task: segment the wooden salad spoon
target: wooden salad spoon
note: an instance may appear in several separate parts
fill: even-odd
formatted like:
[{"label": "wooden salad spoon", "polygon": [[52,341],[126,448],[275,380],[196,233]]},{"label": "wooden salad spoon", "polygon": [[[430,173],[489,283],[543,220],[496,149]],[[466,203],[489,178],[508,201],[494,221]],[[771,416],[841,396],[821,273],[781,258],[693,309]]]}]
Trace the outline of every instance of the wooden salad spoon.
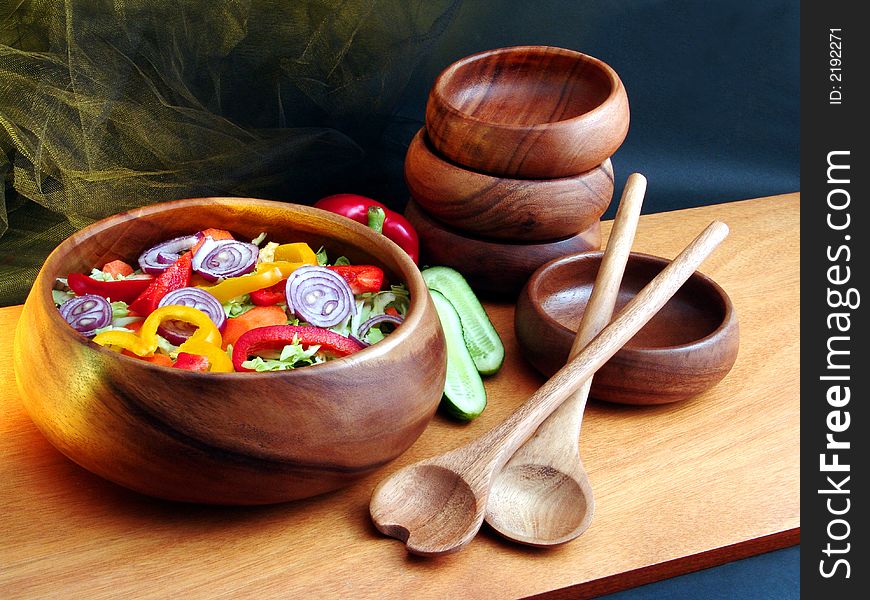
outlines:
[{"label": "wooden salad spoon", "polygon": [[[502,536],[521,543],[536,546],[547,546],[568,542],[581,534],[589,527],[594,511],[594,498],[592,488],[580,457],[579,434],[585,407],[592,381],[590,376],[581,387],[558,407],[512,457],[494,479],[485,515],[486,522]],[[646,188],[646,178],[635,172],[627,180],[592,292],[572,347],[569,360],[574,357],[610,322],[617,299],[621,281],[633,242]]]},{"label": "wooden salad spoon", "polygon": [[614,321],[603,330],[573,359],[561,369],[499,425],[470,443],[441,455],[406,466],[380,482],[373,492],[370,504],[370,515],[377,529],[385,534],[402,540],[410,553],[426,556],[434,556],[458,551],[472,540],[482,525],[493,479],[519,447],[557,407],[641,329],[665,304],[728,233],[728,226],[715,220],[661,272],[626,305]]}]

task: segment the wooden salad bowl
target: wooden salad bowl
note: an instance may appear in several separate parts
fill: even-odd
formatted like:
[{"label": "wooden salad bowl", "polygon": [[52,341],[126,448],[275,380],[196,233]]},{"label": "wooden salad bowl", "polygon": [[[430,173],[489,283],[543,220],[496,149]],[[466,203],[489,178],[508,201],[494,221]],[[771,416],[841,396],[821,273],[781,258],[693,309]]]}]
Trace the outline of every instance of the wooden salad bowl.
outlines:
[{"label": "wooden salad bowl", "polygon": [[425,130],[421,129],[410,143],[405,160],[405,177],[411,196],[429,215],[457,230],[476,236],[500,239],[530,241],[551,240],[571,236],[588,229],[599,220],[610,204],[614,188],[613,168],[609,159],[589,171],[574,176],[551,179],[518,179],[499,177],[466,169],[439,156],[426,137]]},{"label": "wooden salad bowl", "polygon": [[[735,362],[739,346],[738,320],[731,300],[722,288],[707,276],[696,271],[658,314],[594,375],[590,396],[596,399],[625,404],[659,404],[682,401],[701,394],[724,378]],[[531,276],[518,298],[515,315],[515,333],[525,355],[535,368],[548,377],[565,364],[601,262],[602,252],[589,252],[562,257],[543,266]],[[616,306],[617,312],[669,263],[667,259],[639,253],[631,253],[624,274]]]},{"label": "wooden salad bowl", "polygon": [[630,117],[627,95],[619,76],[610,66],[598,59],[573,50],[544,46],[519,46],[486,51],[463,58],[447,67],[437,78],[430,92],[426,109],[426,128],[434,147],[449,159],[470,169],[507,177],[540,179],[572,176],[590,170],[603,162],[617,150],[627,135]]},{"label": "wooden salad bowl", "polygon": [[[446,348],[439,320],[418,268],[399,247],[372,230],[349,219],[310,207],[256,199],[203,198],[167,202],[111,216],[83,229],[60,244],[46,260],[25,303],[15,337],[14,370],[24,406],[38,428],[57,449],[84,468],[138,492],[171,500],[221,504],[266,504],[308,497],[342,487],[390,462],[408,448],[425,429],[440,402],[446,371]],[[55,279],[118,259],[135,262],[140,252],[158,242],[208,227],[228,229],[242,239],[252,239],[265,231],[273,241],[305,241],[314,248],[324,247],[332,258],[345,255],[355,264],[373,263],[382,267],[391,283],[405,282],[412,301],[405,322],[384,340],[350,356],[299,369],[273,373],[199,373],[156,365],[116,353],[85,339],[62,319],[50,295]]]},{"label": "wooden salad bowl", "polygon": [[600,221],[595,221],[589,229],[569,237],[545,242],[511,243],[505,241],[471,237],[440,224],[422,211],[412,199],[406,205],[405,216],[417,230],[421,244],[421,264],[449,266],[461,272],[474,290],[484,296],[493,298],[514,299],[535,270],[550,260],[567,254],[599,249],[601,245]]}]

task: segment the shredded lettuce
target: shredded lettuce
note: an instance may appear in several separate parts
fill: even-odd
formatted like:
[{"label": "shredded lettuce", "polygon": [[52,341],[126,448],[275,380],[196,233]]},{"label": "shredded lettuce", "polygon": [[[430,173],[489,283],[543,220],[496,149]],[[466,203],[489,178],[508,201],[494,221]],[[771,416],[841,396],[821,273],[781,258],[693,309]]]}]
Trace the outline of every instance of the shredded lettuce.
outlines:
[{"label": "shredded lettuce", "polygon": [[265,231],[260,233],[257,237],[251,240],[251,243],[257,246],[259,246],[265,239],[267,235]]},{"label": "shredded lettuce", "polygon": [[269,262],[274,262],[275,249],[280,245],[275,242],[268,242],[264,247],[259,250],[258,259],[258,263]]},{"label": "shredded lettuce", "polygon": [[75,297],[74,293],[70,291],[52,290],[52,295],[55,305],[60,306],[70,299]]},{"label": "shredded lettuce", "polygon": [[367,333],[364,340],[365,341],[371,344],[377,343],[386,337],[381,331],[378,327],[371,327]]},{"label": "shredded lettuce", "polygon": [[297,336],[294,336],[293,343],[284,346],[278,358],[263,358],[258,356],[243,362],[241,366],[260,372],[287,370],[319,363],[326,359],[316,354],[320,350],[320,345],[312,345],[305,349],[299,341]]},{"label": "shredded lettuce", "polygon": [[132,323],[144,320],[144,317],[138,316],[131,316],[129,312],[127,303],[120,301],[115,301],[110,303],[112,310],[112,320],[111,327],[123,328]]},{"label": "shredded lettuce", "polygon": [[162,351],[173,359],[176,358],[178,351],[178,347],[173,344],[160,335],[157,335],[158,349]]},{"label": "shredded lettuce", "polygon": [[319,266],[325,266],[329,264],[327,254],[325,248],[321,246],[316,253],[317,262]]},{"label": "shredded lettuce", "polygon": [[228,318],[236,317],[254,308],[256,306],[250,301],[250,297],[247,293],[243,295],[233,298],[222,304],[225,312]]},{"label": "shredded lettuce", "polygon": [[[383,290],[378,292],[361,294],[356,296],[356,310],[350,321],[339,330],[335,328],[332,329],[345,336],[350,335],[356,336],[362,324],[372,317],[383,314],[389,308],[395,308],[400,315],[406,314],[410,304],[409,293],[405,285],[392,285],[390,290]],[[385,337],[383,332],[377,327],[373,327],[365,337],[364,342],[375,343]]]}]

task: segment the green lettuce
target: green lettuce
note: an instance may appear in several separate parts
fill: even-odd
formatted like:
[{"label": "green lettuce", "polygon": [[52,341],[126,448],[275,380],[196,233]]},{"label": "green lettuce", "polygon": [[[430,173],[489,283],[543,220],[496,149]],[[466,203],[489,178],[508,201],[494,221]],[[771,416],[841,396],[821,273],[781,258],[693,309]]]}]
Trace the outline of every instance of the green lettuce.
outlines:
[{"label": "green lettuce", "polygon": [[319,363],[324,361],[323,357],[316,355],[320,348],[320,345],[312,345],[305,349],[295,336],[292,343],[284,346],[280,354],[277,358],[263,358],[258,356],[243,362],[241,366],[261,372],[287,370]]}]

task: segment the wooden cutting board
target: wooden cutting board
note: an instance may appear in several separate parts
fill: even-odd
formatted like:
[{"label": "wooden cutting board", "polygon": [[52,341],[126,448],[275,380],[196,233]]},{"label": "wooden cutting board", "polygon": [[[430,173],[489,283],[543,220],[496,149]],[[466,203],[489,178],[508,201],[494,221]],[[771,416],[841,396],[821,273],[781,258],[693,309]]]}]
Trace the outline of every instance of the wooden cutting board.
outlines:
[{"label": "wooden cutting board", "polygon": [[[671,258],[714,218],[727,222],[732,233],[700,270],[714,278],[733,299],[741,325],[741,350],[733,370],[716,388],[680,405],[633,407],[590,402],[580,447],[596,495],[597,511],[589,531],[564,547],[541,550],[511,544],[486,529],[462,552],[433,560],[409,556],[398,541],[381,536],[369,522],[367,501],[376,482],[401,466],[449,450],[493,427],[544,381],[524,362],[513,334],[513,305],[487,302],[486,307],[505,343],[507,355],[502,372],[486,381],[490,403],[482,417],[464,426],[439,415],[412,448],[397,461],[345,490],[296,503],[256,508],[226,508],[176,504],[144,497],[99,479],[63,457],[40,436],[21,407],[9,359],[0,364],[0,596],[7,599],[58,596],[66,598],[307,598],[515,598],[540,594],[573,598],[614,591],[799,542],[799,308],[799,193],[643,216],[633,250]],[[9,357],[20,307],[0,308],[0,355]],[[51,377],[51,356],[46,356],[46,377]]]}]

